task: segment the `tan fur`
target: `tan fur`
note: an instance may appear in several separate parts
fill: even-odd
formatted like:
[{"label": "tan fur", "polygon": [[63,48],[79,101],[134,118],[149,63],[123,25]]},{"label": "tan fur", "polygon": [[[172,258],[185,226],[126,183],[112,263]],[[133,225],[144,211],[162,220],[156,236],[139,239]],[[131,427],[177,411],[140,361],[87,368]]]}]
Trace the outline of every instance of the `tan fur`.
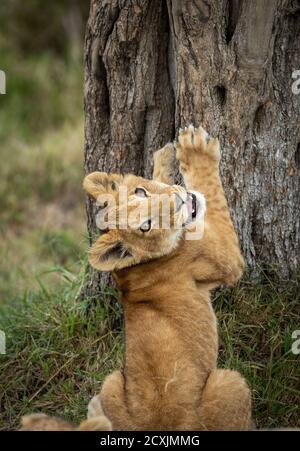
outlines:
[{"label": "tan fur", "polygon": [[[237,372],[216,369],[218,342],[216,319],[210,302],[210,290],[223,283],[233,284],[241,277],[244,265],[236,235],[230,217],[219,175],[219,144],[217,140],[208,140],[203,129],[190,128],[180,133],[176,151],[187,190],[198,190],[206,196],[207,210],[203,240],[186,241],[184,229],[170,252],[169,247],[174,230],[149,232],[148,236],[140,236],[134,231],[114,230],[100,237],[92,247],[90,261],[95,268],[103,269],[101,254],[107,250],[107,243],[120,241],[125,248],[129,248],[133,256],[126,261],[110,262],[124,306],[126,326],[126,360],[123,372],[117,371],[106,378],[100,394],[91,401],[89,408],[89,417],[101,414],[103,410],[116,430],[245,430],[251,428],[251,399],[249,390],[243,378]],[[154,173],[160,183],[172,183],[170,178],[173,162],[171,144],[156,154]],[[165,187],[150,181],[131,176],[124,180],[130,189],[142,185],[151,193],[161,190],[170,193],[180,187]],[[98,187],[108,186],[95,173],[85,179],[85,189],[96,198],[99,192],[95,188],[94,181],[99,181]]]},{"label": "tan fur", "polygon": [[[221,284],[234,284],[242,275],[244,263],[240,253],[238,240],[231,221],[219,174],[220,151],[218,140],[209,140],[204,129],[191,127],[179,133],[176,154],[187,190],[194,190],[204,194],[207,202],[204,235],[200,240],[186,240],[186,234],[195,224],[177,229],[155,230],[143,234],[137,225],[129,229],[109,229],[96,240],[90,251],[90,263],[99,270],[112,271],[120,293],[120,299],[124,306],[125,318],[126,359],[123,371],[116,371],[105,379],[100,394],[94,397],[88,407],[88,421],[107,415],[114,430],[247,430],[251,428],[251,398],[249,388],[240,374],[233,371],[217,369],[218,341],[216,318],[210,302],[210,290]],[[118,192],[120,186],[125,184],[128,189],[127,202],[135,201],[134,191],[138,186],[147,189],[148,198],[142,200],[147,203],[153,194],[162,193],[169,196],[171,205],[177,192],[186,201],[187,191],[183,188],[172,184],[172,174],[174,170],[174,150],[172,145],[168,145],[155,155],[154,180],[146,180],[132,175],[122,176],[96,172],[87,176],[84,182],[84,189],[97,200],[101,194],[110,193],[116,198],[118,219],[122,208]],[[185,204],[178,214],[184,225],[187,216]],[[151,217],[152,212],[150,206],[144,219]],[[113,249],[121,249],[121,255],[116,255]]]}]

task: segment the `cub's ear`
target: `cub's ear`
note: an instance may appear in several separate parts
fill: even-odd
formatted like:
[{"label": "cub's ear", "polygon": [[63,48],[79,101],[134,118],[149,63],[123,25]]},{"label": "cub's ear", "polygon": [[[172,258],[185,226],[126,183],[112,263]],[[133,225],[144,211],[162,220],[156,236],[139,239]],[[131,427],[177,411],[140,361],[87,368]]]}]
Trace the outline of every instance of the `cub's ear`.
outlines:
[{"label": "cub's ear", "polygon": [[112,230],[100,236],[97,240],[92,246],[89,252],[89,262],[91,266],[101,271],[111,271],[129,266],[134,263],[134,259],[130,249],[126,248],[119,234],[118,230]]},{"label": "cub's ear", "polygon": [[90,195],[96,199],[100,195],[109,193],[113,194],[114,192],[118,191],[119,187],[123,180],[123,176],[118,174],[108,174],[104,172],[93,172],[85,177],[83,183],[83,187],[86,192]]}]

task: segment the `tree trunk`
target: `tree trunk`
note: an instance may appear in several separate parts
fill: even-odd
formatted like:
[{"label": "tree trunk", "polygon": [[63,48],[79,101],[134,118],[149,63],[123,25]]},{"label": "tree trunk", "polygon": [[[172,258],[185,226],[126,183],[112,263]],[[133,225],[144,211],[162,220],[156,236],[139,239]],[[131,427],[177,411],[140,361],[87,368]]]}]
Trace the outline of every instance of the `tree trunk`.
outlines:
[{"label": "tree trunk", "polygon": [[[85,62],[86,66],[85,93],[86,134],[85,151],[85,171],[131,172],[151,178],[153,152],[175,137],[176,130],[191,123],[203,125],[212,134],[220,137],[222,148],[222,176],[232,214],[240,236],[243,252],[251,269],[268,263],[277,267],[282,276],[288,276],[298,267],[300,258],[300,181],[300,95],[292,94],[293,72],[300,68],[300,0],[111,0],[92,0],[86,36]],[[93,204],[87,200],[88,226],[91,235],[95,230]],[[88,294],[96,293],[101,276],[94,274],[89,279]]]}]

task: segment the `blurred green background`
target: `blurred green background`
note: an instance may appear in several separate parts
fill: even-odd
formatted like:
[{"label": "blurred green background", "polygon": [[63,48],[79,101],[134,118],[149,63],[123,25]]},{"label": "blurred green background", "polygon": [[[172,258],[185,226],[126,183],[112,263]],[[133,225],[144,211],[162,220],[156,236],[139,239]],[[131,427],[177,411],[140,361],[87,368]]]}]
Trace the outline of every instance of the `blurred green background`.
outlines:
[{"label": "blurred green background", "polygon": [[[43,0],[0,0],[0,69],[6,72],[6,95],[0,95],[0,148],[1,156],[0,179],[0,200],[1,204],[0,223],[0,304],[25,291],[31,289],[37,284],[36,275],[41,274],[51,266],[61,265],[76,273],[85,240],[85,217],[82,188],[83,164],[83,56],[84,30],[88,15],[89,0],[63,0],[47,2]],[[57,274],[42,277],[46,285],[58,279]]]}]

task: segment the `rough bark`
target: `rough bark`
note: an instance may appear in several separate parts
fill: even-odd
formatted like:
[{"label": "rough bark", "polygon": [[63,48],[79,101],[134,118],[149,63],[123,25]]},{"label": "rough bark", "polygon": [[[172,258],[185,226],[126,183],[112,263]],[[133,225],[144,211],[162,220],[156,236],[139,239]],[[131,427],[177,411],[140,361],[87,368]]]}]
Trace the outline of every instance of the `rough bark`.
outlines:
[{"label": "rough bark", "polygon": [[[300,208],[299,155],[300,96],[292,93],[292,72],[300,68],[300,0],[118,0],[92,0],[86,36],[85,62],[86,66],[85,97],[86,130],[85,163],[86,172],[97,170],[131,172],[151,177],[153,151],[175,138],[175,130],[190,123],[203,124],[211,134],[220,136],[223,151],[222,175],[233,217],[240,235],[243,251],[249,265],[253,268],[265,263],[275,265],[283,277],[289,275],[299,266]],[[87,206],[89,233],[95,231],[93,206],[88,199]],[[90,277],[90,291],[94,292],[99,283],[100,275]]]}]

